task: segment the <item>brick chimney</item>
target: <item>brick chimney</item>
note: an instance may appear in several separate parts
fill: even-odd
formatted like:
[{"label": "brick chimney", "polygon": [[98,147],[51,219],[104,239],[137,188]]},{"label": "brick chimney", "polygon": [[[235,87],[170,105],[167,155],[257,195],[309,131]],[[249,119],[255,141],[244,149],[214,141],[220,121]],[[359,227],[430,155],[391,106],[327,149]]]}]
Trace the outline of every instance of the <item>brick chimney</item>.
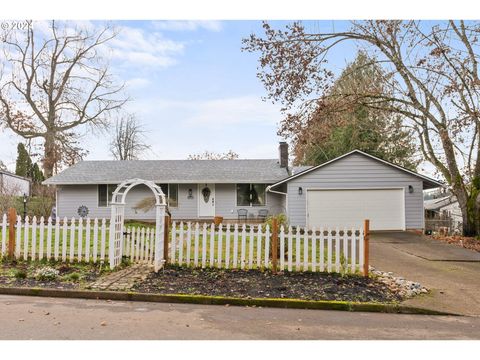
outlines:
[{"label": "brick chimney", "polygon": [[280,167],[285,168],[289,167],[288,166],[288,144],[285,142],[280,142],[279,145],[279,161]]}]

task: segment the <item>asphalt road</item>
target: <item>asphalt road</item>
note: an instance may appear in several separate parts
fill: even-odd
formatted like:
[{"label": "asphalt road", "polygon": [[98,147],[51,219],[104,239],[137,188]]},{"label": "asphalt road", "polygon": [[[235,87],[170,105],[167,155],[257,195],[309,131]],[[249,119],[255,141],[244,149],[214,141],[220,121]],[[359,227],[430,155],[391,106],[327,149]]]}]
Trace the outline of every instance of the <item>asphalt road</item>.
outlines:
[{"label": "asphalt road", "polygon": [[113,302],[101,300],[66,299],[0,295],[0,339],[480,339],[480,317],[431,316],[308,310],[236,307],[136,302]]}]

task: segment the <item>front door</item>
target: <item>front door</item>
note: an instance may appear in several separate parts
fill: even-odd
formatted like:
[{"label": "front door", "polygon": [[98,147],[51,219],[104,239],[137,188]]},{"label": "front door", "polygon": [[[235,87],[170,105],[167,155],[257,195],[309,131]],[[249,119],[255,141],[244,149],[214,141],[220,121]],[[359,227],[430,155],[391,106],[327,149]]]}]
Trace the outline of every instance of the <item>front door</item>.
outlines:
[{"label": "front door", "polygon": [[198,184],[198,217],[211,217],[215,216],[215,184]]}]

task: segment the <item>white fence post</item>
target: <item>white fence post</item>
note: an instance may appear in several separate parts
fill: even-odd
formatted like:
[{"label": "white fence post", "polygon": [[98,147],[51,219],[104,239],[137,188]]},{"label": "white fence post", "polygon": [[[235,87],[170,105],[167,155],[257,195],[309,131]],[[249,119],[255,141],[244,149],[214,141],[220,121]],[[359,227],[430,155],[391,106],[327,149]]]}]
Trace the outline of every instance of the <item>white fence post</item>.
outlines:
[{"label": "white fence post", "polygon": [[195,225],[194,244],[194,266],[196,267],[198,266],[199,248],[199,225],[198,221]]},{"label": "white fence post", "polygon": [[52,220],[50,216],[47,221],[47,249],[46,254],[47,260],[50,260],[52,256],[52,230],[53,232],[52,225]]},{"label": "white fence post", "polygon": [[202,268],[204,268],[206,267],[207,255],[207,223],[204,222],[203,224],[202,235]]},{"label": "white fence post", "polygon": [[233,252],[233,268],[236,269],[238,265],[238,224],[235,224],[234,227]]},{"label": "white fence post", "polygon": [[317,256],[316,247],[317,241],[316,232],[316,228],[314,227],[312,228],[311,245],[311,270],[314,272],[316,272],[317,262],[316,263]]},{"label": "white fence post", "polygon": [[[2,218],[2,227],[1,225],[2,230],[1,249],[1,255],[4,256],[6,255],[6,243],[7,225],[7,216],[5,213]],[[10,224],[10,226],[13,226],[13,224]]]}]

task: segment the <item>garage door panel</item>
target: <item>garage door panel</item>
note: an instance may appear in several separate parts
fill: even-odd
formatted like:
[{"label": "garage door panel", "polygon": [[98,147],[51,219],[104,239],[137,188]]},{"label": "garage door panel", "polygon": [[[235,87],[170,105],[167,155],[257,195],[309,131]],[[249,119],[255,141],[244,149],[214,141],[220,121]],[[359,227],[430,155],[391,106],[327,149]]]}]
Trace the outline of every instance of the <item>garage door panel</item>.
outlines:
[{"label": "garage door panel", "polygon": [[371,189],[359,190],[346,189],[344,190],[307,190],[307,221],[309,227],[361,227],[364,219],[370,219],[371,230],[403,230],[405,226],[404,194],[402,189]]}]

